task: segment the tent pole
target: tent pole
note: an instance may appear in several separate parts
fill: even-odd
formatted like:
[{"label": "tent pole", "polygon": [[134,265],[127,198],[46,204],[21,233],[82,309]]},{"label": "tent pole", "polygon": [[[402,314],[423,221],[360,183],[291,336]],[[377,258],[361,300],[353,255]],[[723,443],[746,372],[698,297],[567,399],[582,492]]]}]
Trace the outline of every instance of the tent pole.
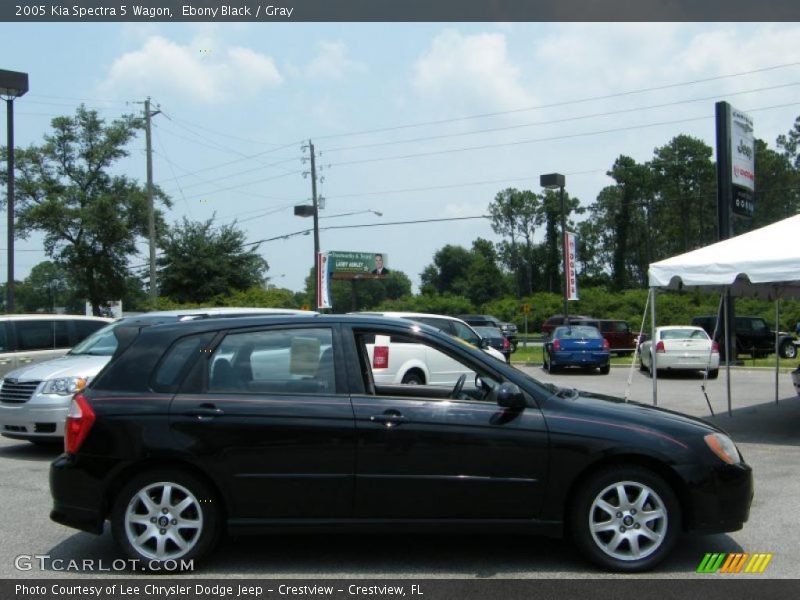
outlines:
[{"label": "tent pole", "polygon": [[780,308],[780,299],[776,292],[775,307],[775,401],[777,406],[779,403],[779,370],[780,366],[779,343],[779,330]]},{"label": "tent pole", "polygon": [[657,354],[655,351],[655,346],[656,342],[655,338],[656,330],[656,287],[650,287],[651,321],[651,343],[650,347],[651,355],[652,389],[653,405],[658,406],[657,389]]},{"label": "tent pole", "polygon": [[726,378],[726,386],[728,410],[729,417],[732,416],[731,389],[731,371],[730,367],[731,363],[730,355],[732,347],[735,351],[736,345],[731,343],[729,337],[729,320],[728,316],[729,310],[730,290],[726,289],[725,293],[724,310],[724,316],[723,320],[724,324],[725,354]]}]

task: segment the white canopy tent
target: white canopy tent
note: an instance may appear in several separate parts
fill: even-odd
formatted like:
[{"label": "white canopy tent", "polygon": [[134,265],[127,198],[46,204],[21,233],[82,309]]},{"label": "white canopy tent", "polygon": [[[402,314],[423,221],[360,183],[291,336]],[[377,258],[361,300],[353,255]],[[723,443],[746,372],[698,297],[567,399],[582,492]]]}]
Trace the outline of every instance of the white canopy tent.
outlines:
[{"label": "white canopy tent", "polygon": [[[696,250],[651,264],[648,273],[651,292],[651,315],[654,336],[656,320],[655,289],[660,288],[677,289],[683,286],[699,287],[704,290],[722,292],[728,289],[736,296],[754,296],[776,300],[776,332],[778,328],[778,299],[790,297],[800,297],[800,215],[796,215],[761,228]],[[731,410],[730,373],[730,363],[726,355],[726,365],[728,372],[728,409]],[[653,368],[653,400],[657,405],[657,374]],[[778,360],[776,347],[776,402],[778,394]]]}]

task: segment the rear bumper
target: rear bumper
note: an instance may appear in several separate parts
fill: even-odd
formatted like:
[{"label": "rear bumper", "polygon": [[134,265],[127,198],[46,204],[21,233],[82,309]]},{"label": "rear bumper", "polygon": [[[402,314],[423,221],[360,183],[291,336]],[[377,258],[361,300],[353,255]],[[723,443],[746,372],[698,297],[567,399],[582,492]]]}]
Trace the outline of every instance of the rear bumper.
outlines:
[{"label": "rear bumper", "polygon": [[106,514],[102,482],[75,463],[77,458],[63,453],[51,465],[49,478],[53,505],[50,515],[51,520],[70,527],[96,534],[102,534]]},{"label": "rear bumper", "polygon": [[552,364],[560,366],[593,367],[603,367],[610,363],[610,352],[579,352],[561,351],[555,352],[551,355]]}]

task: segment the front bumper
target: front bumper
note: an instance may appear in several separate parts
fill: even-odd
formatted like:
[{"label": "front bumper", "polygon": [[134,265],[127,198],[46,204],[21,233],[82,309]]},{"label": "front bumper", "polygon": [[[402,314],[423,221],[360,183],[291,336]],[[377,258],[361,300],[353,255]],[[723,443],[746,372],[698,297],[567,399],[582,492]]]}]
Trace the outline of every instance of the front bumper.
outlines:
[{"label": "front bumper", "polygon": [[748,519],[754,492],[752,470],[749,465],[742,463],[738,465],[723,465],[710,469],[706,467],[688,467],[678,470],[687,485],[686,494],[682,499],[684,514],[684,528],[689,531],[704,533],[719,533],[740,530]]},{"label": "front bumper", "polygon": [[63,438],[66,417],[69,409],[70,396],[64,401],[59,397],[55,402],[50,398],[42,398],[35,396],[28,401],[23,403],[0,403],[0,433],[8,437],[18,439]]}]

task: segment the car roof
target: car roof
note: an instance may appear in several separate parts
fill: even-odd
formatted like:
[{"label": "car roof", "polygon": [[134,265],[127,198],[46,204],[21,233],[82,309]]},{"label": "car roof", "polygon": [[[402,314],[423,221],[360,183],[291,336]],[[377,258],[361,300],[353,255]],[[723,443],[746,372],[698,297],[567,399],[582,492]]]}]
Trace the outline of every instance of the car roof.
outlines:
[{"label": "car roof", "polygon": [[53,314],[35,313],[33,314],[24,314],[0,315],[0,319],[7,320],[72,320],[76,319],[109,322],[114,321],[111,318],[85,315],[71,314]]},{"label": "car roof", "polygon": [[363,311],[361,312],[356,312],[346,313],[349,315],[368,315],[389,317],[406,319],[419,317],[420,318],[439,318],[448,320],[461,322],[463,320],[453,316],[430,313],[424,313],[400,311]]},{"label": "car roof", "polygon": [[668,330],[685,329],[689,329],[700,330],[704,331],[702,327],[697,326],[693,325],[672,325],[668,326],[660,326],[655,329],[660,330]]}]

